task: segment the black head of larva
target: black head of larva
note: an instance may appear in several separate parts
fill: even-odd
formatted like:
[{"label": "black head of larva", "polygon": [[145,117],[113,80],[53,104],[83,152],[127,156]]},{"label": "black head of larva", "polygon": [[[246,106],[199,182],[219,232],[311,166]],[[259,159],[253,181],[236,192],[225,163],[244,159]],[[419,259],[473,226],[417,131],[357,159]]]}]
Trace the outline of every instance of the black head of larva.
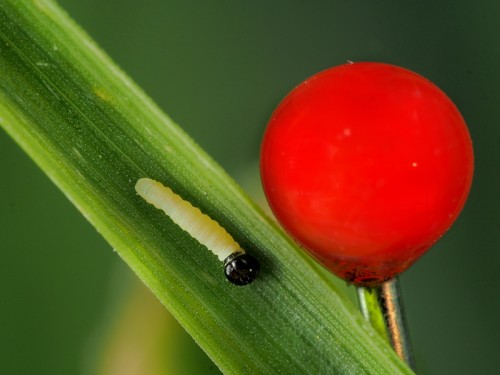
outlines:
[{"label": "black head of larva", "polygon": [[252,256],[247,253],[234,253],[227,257],[224,262],[224,266],[225,274],[228,280],[235,285],[240,286],[246,285],[250,283],[255,280],[259,273],[260,269],[260,265],[258,261]]}]

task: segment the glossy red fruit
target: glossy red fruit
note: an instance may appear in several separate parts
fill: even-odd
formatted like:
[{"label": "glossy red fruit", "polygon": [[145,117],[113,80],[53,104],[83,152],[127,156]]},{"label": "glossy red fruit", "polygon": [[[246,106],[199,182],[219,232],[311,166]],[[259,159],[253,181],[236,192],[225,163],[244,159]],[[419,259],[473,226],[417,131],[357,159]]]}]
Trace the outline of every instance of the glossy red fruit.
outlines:
[{"label": "glossy red fruit", "polygon": [[354,284],[376,285],[393,277],[406,269],[435,243],[451,225],[463,207],[470,189],[473,172],[473,152],[470,137],[464,120],[451,100],[434,84],[414,72],[387,64],[365,62],[342,65],[321,72],[296,87],[281,103],[271,117],[263,141],[261,153],[261,173],[264,189],[273,212],[286,230],[321,262],[339,276]]}]

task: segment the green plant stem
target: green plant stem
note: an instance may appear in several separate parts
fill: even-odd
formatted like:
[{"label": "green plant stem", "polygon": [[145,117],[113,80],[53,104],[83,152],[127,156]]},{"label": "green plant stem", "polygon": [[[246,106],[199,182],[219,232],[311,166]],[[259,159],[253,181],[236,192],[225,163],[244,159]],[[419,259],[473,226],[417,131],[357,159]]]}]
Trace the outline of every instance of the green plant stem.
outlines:
[{"label": "green plant stem", "polygon": [[[337,291],[330,275],[319,267],[282,233],[248,198],[233,181],[140,90],[52,0],[0,0],[0,126],[5,129],[64,193],[171,312],[224,372],[234,374],[328,374],[408,374],[412,372],[373,331],[343,294]],[[247,250],[260,260],[262,267],[259,279],[248,287],[235,287],[227,282],[218,259],[163,214],[136,195],[134,185],[140,177],[149,177],[160,181],[217,221]],[[19,272],[26,268],[19,264]]]},{"label": "green plant stem", "polygon": [[357,287],[358,297],[361,312],[365,318],[379,334],[381,337],[391,344],[397,355],[409,365],[415,371],[415,364],[403,304],[400,286],[399,282],[399,278],[394,278],[377,287]]}]

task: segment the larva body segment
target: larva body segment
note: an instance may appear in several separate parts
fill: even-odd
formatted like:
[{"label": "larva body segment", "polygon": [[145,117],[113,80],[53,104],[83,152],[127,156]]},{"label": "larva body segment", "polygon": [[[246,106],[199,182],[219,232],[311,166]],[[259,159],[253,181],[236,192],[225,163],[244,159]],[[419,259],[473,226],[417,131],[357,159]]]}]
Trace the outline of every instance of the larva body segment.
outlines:
[{"label": "larva body segment", "polygon": [[157,181],[147,178],[140,178],[135,185],[136,192],[149,203],[162,210],[179,226],[216,255],[220,261],[224,261],[231,255],[235,253],[244,253],[244,251],[234,239],[215,221],[175,193],[169,188]]}]

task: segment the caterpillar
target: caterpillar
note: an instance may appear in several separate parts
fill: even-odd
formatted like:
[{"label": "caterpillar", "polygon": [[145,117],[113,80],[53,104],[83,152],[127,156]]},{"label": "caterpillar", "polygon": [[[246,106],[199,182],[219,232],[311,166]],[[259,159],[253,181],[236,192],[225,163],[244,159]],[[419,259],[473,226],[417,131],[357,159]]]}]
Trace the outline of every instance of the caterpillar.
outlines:
[{"label": "caterpillar", "polygon": [[232,283],[239,286],[246,285],[254,281],[260,270],[260,264],[254,257],[246,253],[227,231],[217,222],[172,191],[170,188],[157,181],[147,178],[141,178],[136,183],[135,190],[145,201],[162,210],[180,227],[216,255],[223,265],[226,278]]}]

